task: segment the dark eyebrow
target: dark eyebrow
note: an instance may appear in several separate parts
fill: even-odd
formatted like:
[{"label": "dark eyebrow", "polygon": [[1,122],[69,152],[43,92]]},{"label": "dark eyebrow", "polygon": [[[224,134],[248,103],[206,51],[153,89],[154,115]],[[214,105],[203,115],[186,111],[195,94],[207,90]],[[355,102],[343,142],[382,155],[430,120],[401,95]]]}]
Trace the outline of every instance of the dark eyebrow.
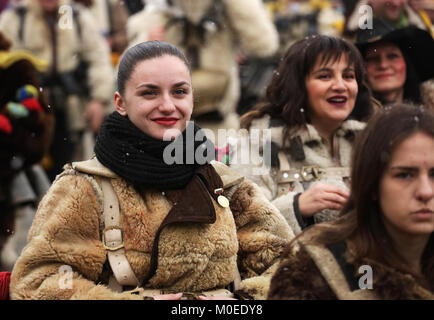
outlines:
[{"label": "dark eyebrow", "polygon": [[136,89],[138,89],[144,87],[145,87],[153,89],[158,89],[158,86],[151,84],[147,83],[143,83],[136,87]]},{"label": "dark eyebrow", "polygon": [[184,81],[183,81],[176,83],[172,86],[175,87],[180,87],[184,85],[186,85],[190,86],[188,82]]},{"label": "dark eyebrow", "polygon": [[323,72],[332,72],[332,69],[328,68],[322,68],[320,69],[319,69],[315,71],[313,71],[313,74]]},{"label": "dark eyebrow", "polygon": [[[322,68],[312,72],[313,74],[317,73],[326,72],[332,72],[334,71],[330,68],[325,67],[323,68]],[[348,67],[343,70],[345,72],[352,71],[350,72],[355,72],[355,69],[352,67]]]},{"label": "dark eyebrow", "polygon": [[410,171],[415,172],[419,170],[419,168],[415,167],[399,166],[394,166],[396,167],[391,167],[390,170],[395,170],[406,171]]},{"label": "dark eyebrow", "polygon": [[[136,87],[136,89],[141,89],[139,88],[146,87],[152,89],[156,89],[160,88],[156,85],[149,83],[143,83]],[[184,85],[189,85],[189,83],[185,81],[181,81],[181,82],[176,83],[172,86],[175,87],[180,87]]]}]

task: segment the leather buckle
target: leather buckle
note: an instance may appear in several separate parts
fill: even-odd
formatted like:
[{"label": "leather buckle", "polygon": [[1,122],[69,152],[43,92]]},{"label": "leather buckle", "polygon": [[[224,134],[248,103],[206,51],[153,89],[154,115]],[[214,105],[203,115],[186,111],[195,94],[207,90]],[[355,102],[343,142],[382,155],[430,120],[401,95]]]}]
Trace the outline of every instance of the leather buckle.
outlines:
[{"label": "leather buckle", "polygon": [[[102,242],[105,249],[111,251],[115,251],[120,249],[124,247],[123,234],[122,229],[118,226],[110,226],[106,228],[105,228],[102,233]],[[121,233],[121,244],[116,246],[110,246],[106,243],[105,238],[105,232],[111,230],[119,230]]]},{"label": "leather buckle", "polygon": [[301,175],[302,179],[306,182],[311,182],[309,181],[317,180],[321,179],[322,173],[320,170],[321,169],[317,166],[312,165],[310,166],[303,166],[301,170]]}]

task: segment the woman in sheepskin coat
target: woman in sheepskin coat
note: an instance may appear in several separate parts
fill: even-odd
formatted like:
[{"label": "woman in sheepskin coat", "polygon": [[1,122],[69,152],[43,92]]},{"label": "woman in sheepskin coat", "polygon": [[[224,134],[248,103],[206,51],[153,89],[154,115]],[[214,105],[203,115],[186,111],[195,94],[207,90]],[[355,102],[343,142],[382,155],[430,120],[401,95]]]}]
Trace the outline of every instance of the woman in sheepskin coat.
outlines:
[{"label": "woman in sheepskin coat", "polygon": [[[200,127],[189,121],[193,106],[190,71],[185,57],[175,46],[153,40],[128,49],[120,63],[118,77],[118,90],[115,94],[116,111],[107,118],[99,134],[95,147],[96,157],[88,161],[68,164],[42,201],[29,234],[29,242],[14,268],[11,279],[11,298],[17,299],[148,299],[158,293],[177,293],[162,297],[180,299],[180,293],[213,295],[207,291],[225,288],[235,281],[238,273],[242,280],[259,275],[275,262],[293,235],[289,227],[276,208],[267,201],[257,186],[220,163],[208,163],[214,147],[201,133]],[[266,299],[268,287],[258,287],[256,298]],[[176,154],[181,147],[175,163],[169,164],[173,150]],[[188,159],[192,154],[194,158],[190,164]]]},{"label": "woman in sheepskin coat", "polygon": [[278,34],[261,0],[240,0],[236,1],[226,0],[204,0],[200,1],[182,0],[170,1],[173,4],[163,4],[169,1],[163,1],[154,0],[148,2],[144,10],[130,17],[127,26],[127,34],[131,45],[148,40],[157,40],[166,41],[175,45],[182,50],[192,64],[193,76],[193,85],[195,89],[195,109],[192,115],[197,116],[218,111],[223,116],[235,111],[240,94],[238,59],[240,52],[248,56],[266,57],[274,54],[277,50],[279,45]]},{"label": "woman in sheepskin coat", "polygon": [[388,111],[383,111],[369,122],[355,147],[352,175],[351,196],[339,219],[332,222],[315,226],[305,231],[292,242],[283,256],[281,264],[271,280],[269,299],[384,299],[389,300],[434,299],[434,254],[433,250],[434,214],[434,185],[432,175],[434,168],[434,116],[426,110],[406,105],[399,105]]},{"label": "woman in sheepskin coat", "polygon": [[[371,114],[372,106],[369,92],[362,82],[364,71],[361,57],[357,49],[352,44],[341,39],[325,36],[314,36],[299,41],[289,48],[267,89],[266,101],[241,119],[241,128],[249,128],[249,133],[241,131],[239,137],[231,144],[231,166],[251,179],[260,186],[266,195],[285,217],[296,235],[305,227],[313,223],[334,219],[348,196],[347,192],[350,158],[354,138],[365,126],[363,121]],[[252,151],[250,163],[244,163],[242,159],[248,154],[244,140],[250,138],[251,150],[260,150],[259,154]],[[255,132],[260,134],[258,139],[253,139]]]}]

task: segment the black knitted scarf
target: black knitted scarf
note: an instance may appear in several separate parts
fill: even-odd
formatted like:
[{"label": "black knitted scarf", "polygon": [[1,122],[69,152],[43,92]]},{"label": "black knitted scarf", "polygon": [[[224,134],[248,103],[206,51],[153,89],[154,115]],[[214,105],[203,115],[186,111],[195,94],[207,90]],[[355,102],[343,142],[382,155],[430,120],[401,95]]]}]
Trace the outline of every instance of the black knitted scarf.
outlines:
[{"label": "black knitted scarf", "polygon": [[[94,150],[99,161],[122,178],[137,187],[152,188],[163,190],[179,189],[184,188],[193,176],[195,171],[202,163],[198,163],[195,155],[198,148],[204,148],[197,153],[204,155],[203,156],[208,164],[212,159],[213,154],[205,152],[208,150],[214,150],[214,145],[204,134],[199,136],[203,137],[201,141],[187,142],[186,135],[187,130],[194,130],[194,137],[201,128],[190,121],[185,131],[172,142],[155,139],[144,133],[133,124],[128,117],[121,116],[118,112],[112,112],[107,118],[101,127],[97,138]],[[172,144],[169,148],[173,150],[172,155],[176,155],[176,161],[172,164],[166,164],[163,158],[164,150],[172,143],[177,145],[175,152]],[[182,161],[180,161],[179,150],[182,150]]]}]

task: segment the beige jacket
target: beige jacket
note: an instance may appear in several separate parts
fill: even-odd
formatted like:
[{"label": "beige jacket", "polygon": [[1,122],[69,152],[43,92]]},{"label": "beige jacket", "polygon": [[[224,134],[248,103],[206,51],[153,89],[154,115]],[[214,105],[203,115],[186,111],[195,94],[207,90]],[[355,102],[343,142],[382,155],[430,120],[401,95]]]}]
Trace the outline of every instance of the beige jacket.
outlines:
[{"label": "beige jacket", "polygon": [[[267,198],[275,205],[286,219],[296,235],[301,232],[301,227],[297,220],[293,206],[294,196],[310,187],[312,183],[319,182],[330,184],[347,190],[346,181],[349,175],[348,169],[341,172],[339,168],[349,168],[351,160],[351,151],[355,134],[364,128],[365,124],[354,120],[346,120],[334,135],[338,148],[337,152],[340,165],[333,159],[315,128],[308,124],[306,129],[300,130],[290,138],[298,136],[301,140],[302,147],[306,159],[297,162],[290,153],[288,145],[282,150],[284,125],[270,126],[270,116],[266,115],[264,117],[254,120],[250,128],[250,133],[240,131],[239,137],[230,141],[230,149],[231,167],[250,179],[259,185]],[[289,165],[290,175],[274,166],[266,166],[267,161],[264,162],[264,155],[276,160],[278,155],[271,152],[264,152],[267,141],[273,143],[284,158],[279,160],[281,166],[284,159]],[[333,168],[334,171],[324,175],[319,179],[308,182],[302,181],[301,177],[304,173],[301,168],[306,167],[306,172],[310,173],[309,166],[315,166],[319,168]],[[330,220],[337,216],[338,212],[333,210],[324,210],[314,216],[316,222]],[[291,180],[292,176],[298,174],[300,179],[289,183],[284,182]],[[251,132],[259,132],[258,139],[252,138]],[[250,146],[250,152],[246,149]]]},{"label": "beige jacket", "polygon": [[[139,281],[143,280],[150,267],[150,254],[156,232],[172,205],[166,194],[156,190],[143,190],[139,192],[102,165],[90,175],[79,171],[80,166],[76,164],[65,166],[65,170],[56,180],[40,204],[28,237],[28,243],[17,262],[12,273],[10,290],[12,299],[143,299],[128,292],[116,293],[106,286],[111,271],[106,260],[106,251],[101,240],[103,226],[102,211],[103,196],[98,177],[108,177],[118,198],[126,257]],[[157,270],[146,286],[147,289],[165,289],[180,292],[198,292],[215,288],[222,288],[233,281],[237,263],[242,279],[259,275],[277,260],[283,248],[293,236],[289,227],[276,208],[268,202],[256,185],[240,176],[221,163],[213,162],[214,167],[224,183],[225,195],[230,200],[230,208],[222,208],[213,200],[217,218],[214,224],[188,223],[178,223],[167,226],[160,235]],[[66,280],[61,268],[71,268],[72,287],[61,286]],[[262,294],[259,298],[265,299],[268,289],[268,281],[267,287],[258,289]]]},{"label": "beige jacket", "polygon": [[[199,50],[201,68],[218,72],[226,76],[229,80],[222,96],[216,104],[221,112],[225,114],[234,111],[240,95],[239,73],[237,60],[237,56],[241,51],[247,55],[264,57],[273,55],[278,50],[278,34],[263,5],[261,0],[221,0],[224,6],[224,14],[221,22],[222,30],[209,31],[204,45]],[[170,19],[179,15],[183,16],[196,25],[212,4],[213,0],[194,1],[190,0],[176,0],[175,3],[179,5],[174,9],[144,10],[132,16],[129,20],[127,26],[127,34],[131,46],[143,41],[149,40],[149,31],[156,26],[164,26]],[[165,40],[183,50],[186,49],[181,45],[183,32],[177,24],[166,31]],[[193,77],[193,87],[198,84]],[[214,77],[209,84],[212,88]]]},{"label": "beige jacket", "polygon": [[[57,70],[62,73],[74,70],[80,61],[80,57],[89,63],[88,78],[91,91],[91,98],[103,101],[110,101],[114,90],[113,71],[110,59],[110,50],[105,40],[100,34],[93,18],[88,10],[78,6],[80,23],[82,31],[81,41],[75,26],[71,23],[72,13],[69,0],[61,0],[59,10],[60,18],[56,26],[57,38]],[[19,40],[20,19],[15,10],[5,10],[0,17],[0,29],[13,43],[12,50],[22,49],[29,51],[37,57],[46,61],[52,66],[52,44],[49,29],[42,15],[42,11],[37,1],[31,0],[25,0],[27,10],[23,32],[23,42]]]}]

